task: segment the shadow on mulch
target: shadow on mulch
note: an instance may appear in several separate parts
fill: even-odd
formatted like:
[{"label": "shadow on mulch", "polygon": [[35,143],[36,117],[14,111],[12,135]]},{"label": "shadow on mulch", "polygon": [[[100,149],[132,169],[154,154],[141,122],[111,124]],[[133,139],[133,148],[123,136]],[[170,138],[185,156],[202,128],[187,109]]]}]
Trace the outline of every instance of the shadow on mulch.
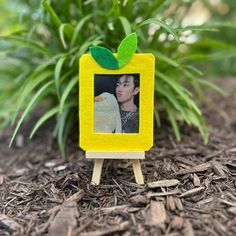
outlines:
[{"label": "shadow on mulch", "polygon": [[142,186],[135,184],[131,163],[129,161],[107,160],[104,164],[101,185],[93,187],[90,183],[93,165],[93,161],[84,159],[84,152],[76,146],[76,135],[69,140],[67,161],[61,159],[51,135],[51,121],[46,124],[31,141],[25,138],[29,133],[31,126],[31,122],[27,123],[21,132],[17,137],[13,147],[8,149],[12,131],[10,127],[1,132],[0,139],[0,235],[82,235],[86,236],[93,235],[177,235],[236,235],[236,229],[236,106],[235,91],[236,79],[228,78],[226,83],[220,84],[226,92],[225,98],[211,92],[207,98],[207,105],[203,105],[203,113],[209,125],[210,135],[210,140],[207,146],[203,144],[196,130],[182,125],[183,138],[181,142],[177,143],[168,124],[163,123],[162,130],[155,130],[154,147],[146,155],[146,159],[141,163],[146,185]]}]

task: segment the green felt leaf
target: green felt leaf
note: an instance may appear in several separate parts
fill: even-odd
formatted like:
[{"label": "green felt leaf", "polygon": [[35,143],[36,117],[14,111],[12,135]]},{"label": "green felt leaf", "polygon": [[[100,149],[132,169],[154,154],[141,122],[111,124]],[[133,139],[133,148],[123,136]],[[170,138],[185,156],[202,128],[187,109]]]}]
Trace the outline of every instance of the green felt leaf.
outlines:
[{"label": "green felt leaf", "polygon": [[116,59],[111,51],[106,48],[99,46],[93,46],[89,48],[92,56],[97,63],[102,67],[109,69],[118,69],[119,67],[117,59]]},{"label": "green felt leaf", "polygon": [[128,64],[131,59],[137,48],[137,37],[136,33],[131,33],[133,34],[130,34],[126,37],[123,39],[118,48],[118,53],[117,58],[118,56],[119,69],[127,64]]}]

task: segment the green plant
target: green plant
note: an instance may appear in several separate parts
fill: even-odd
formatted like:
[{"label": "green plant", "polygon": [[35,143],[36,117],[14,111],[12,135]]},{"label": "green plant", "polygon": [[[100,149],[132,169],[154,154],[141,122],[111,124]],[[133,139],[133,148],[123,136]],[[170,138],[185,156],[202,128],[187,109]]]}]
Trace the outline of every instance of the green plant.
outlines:
[{"label": "green plant", "polygon": [[[172,126],[177,140],[180,140],[180,132],[178,126],[178,121],[185,121],[189,125],[197,127],[206,144],[208,140],[208,130],[193,93],[187,88],[191,85],[198,94],[202,94],[202,88],[207,86],[220,92],[223,92],[213,84],[200,78],[203,74],[195,64],[200,61],[217,58],[214,48],[218,42],[208,38],[207,48],[213,48],[210,55],[204,52],[204,40],[200,36],[218,28],[223,24],[216,25],[208,24],[196,26],[181,27],[182,16],[170,11],[172,5],[171,1],[158,0],[152,1],[137,0],[107,1],[103,0],[71,1],[50,1],[43,0],[40,7],[34,2],[29,11],[24,17],[24,23],[20,30],[9,35],[1,37],[0,47],[1,51],[0,56],[3,60],[0,66],[0,74],[1,78],[0,87],[0,125],[17,124],[11,142],[22,124],[33,108],[43,101],[47,101],[47,111],[36,123],[30,136],[31,137],[45,121],[54,116],[56,117],[54,133],[62,154],[65,155],[65,142],[69,131],[78,120],[77,112],[78,102],[78,79],[79,75],[78,64],[80,57],[89,50],[90,46],[100,45],[114,51],[124,37],[132,32],[136,32],[138,37],[138,52],[152,52],[156,58],[156,77],[155,94],[156,102],[155,115],[157,126],[162,125],[159,116],[160,109],[165,110]],[[200,38],[193,44],[181,42],[180,37],[183,33],[189,30]],[[236,51],[232,44],[218,52],[223,57],[229,48],[233,56]],[[177,1],[179,7],[183,6],[187,8],[191,6],[192,2]],[[32,21],[32,15],[36,13],[37,17]],[[171,19],[173,25],[167,23]],[[232,23],[226,27],[234,27]],[[22,0],[22,5],[26,2]]]}]

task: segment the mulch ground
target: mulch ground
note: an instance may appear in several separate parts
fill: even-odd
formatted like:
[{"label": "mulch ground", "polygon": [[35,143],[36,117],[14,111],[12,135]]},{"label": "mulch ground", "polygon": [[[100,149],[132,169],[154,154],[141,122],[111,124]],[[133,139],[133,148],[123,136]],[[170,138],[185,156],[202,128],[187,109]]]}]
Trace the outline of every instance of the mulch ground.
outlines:
[{"label": "mulch ground", "polygon": [[208,92],[206,105],[203,105],[203,113],[209,125],[210,137],[209,144],[205,146],[195,129],[182,125],[182,141],[177,143],[168,123],[164,121],[162,129],[155,132],[155,145],[146,155],[146,159],[141,162],[146,185],[142,186],[135,184],[131,163],[129,161],[107,160],[104,164],[101,185],[95,186],[90,184],[93,166],[93,161],[84,159],[84,152],[76,147],[76,134],[71,138],[68,147],[68,157],[65,162],[60,156],[51,135],[53,121],[48,122],[30,142],[27,137],[33,123],[29,121],[18,135],[12,149],[7,149],[12,133],[12,128],[8,127],[0,133],[0,235],[81,235],[85,236],[112,235],[167,235],[171,236],[184,235],[188,236],[197,235],[236,235],[236,96],[235,92],[236,84],[236,78],[226,78],[219,84],[226,92],[226,96],[222,97],[212,92]]}]

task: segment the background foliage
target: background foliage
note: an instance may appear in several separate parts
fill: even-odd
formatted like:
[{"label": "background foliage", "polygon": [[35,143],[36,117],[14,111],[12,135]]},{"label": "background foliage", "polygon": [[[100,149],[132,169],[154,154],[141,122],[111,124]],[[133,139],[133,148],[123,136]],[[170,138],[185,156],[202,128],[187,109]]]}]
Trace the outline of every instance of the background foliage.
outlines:
[{"label": "background foliage", "polygon": [[180,133],[178,125],[181,121],[197,127],[206,144],[208,139],[208,130],[199,108],[199,102],[203,95],[203,88],[207,86],[222,93],[220,89],[203,78],[212,74],[231,74],[236,73],[234,66],[236,53],[236,45],[235,24],[235,10],[236,6],[235,1],[208,0],[201,0],[197,1],[185,0],[170,1],[160,0],[147,1],[143,0],[119,0],[108,1],[102,0],[52,1],[6,1],[0,0],[3,17],[1,18],[0,57],[0,128],[10,124],[15,126],[12,142],[21,125],[39,103],[44,103],[47,111],[35,124],[31,137],[46,120],[54,116],[56,120],[53,134],[57,139],[61,152],[65,156],[65,145],[68,132],[76,125],[78,118],[78,64],[80,56],[87,52],[91,45],[101,45],[114,51],[125,36],[131,32],[137,32],[138,38],[138,52],[151,52],[156,56],[155,115],[157,126],[161,125],[159,113],[166,112],[176,137],[180,141]]}]

